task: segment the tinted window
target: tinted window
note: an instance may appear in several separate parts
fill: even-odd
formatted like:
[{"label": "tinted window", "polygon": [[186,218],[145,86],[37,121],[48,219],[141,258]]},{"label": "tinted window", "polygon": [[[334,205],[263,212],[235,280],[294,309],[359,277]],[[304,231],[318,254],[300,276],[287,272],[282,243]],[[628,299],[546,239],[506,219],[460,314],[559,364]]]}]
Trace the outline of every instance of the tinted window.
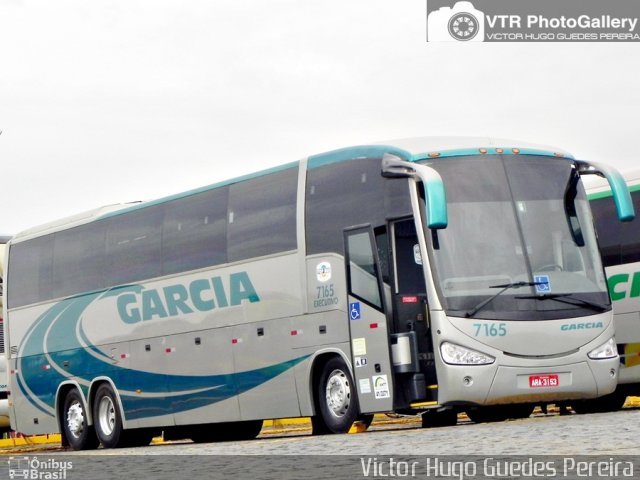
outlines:
[{"label": "tinted window", "polygon": [[344,253],[343,228],[369,223],[375,226],[383,224],[385,216],[384,207],[384,180],[381,174],[381,159],[359,159],[328,165],[310,170],[307,175],[306,209],[307,241],[307,253],[335,252]]},{"label": "tinted window", "polygon": [[[622,222],[618,220],[616,208],[612,196],[591,201],[591,205],[604,265],[612,266],[640,261],[640,222],[638,218],[630,222]],[[634,191],[632,195],[636,215],[640,215],[640,191]]]},{"label": "tinted window", "polygon": [[355,296],[378,308],[382,308],[382,304],[377,276],[377,271],[374,253],[369,230],[363,230],[353,233],[349,233],[346,238],[348,250],[349,266],[349,291]]},{"label": "tinted window", "polygon": [[107,284],[113,286],[160,276],[162,263],[161,258],[161,231],[164,205],[157,205],[133,211],[123,215],[117,215],[107,221],[107,255],[106,272]]},{"label": "tinted window", "polygon": [[621,222],[621,257],[622,263],[630,263],[640,261],[640,219],[637,217],[640,216],[640,191],[632,192],[632,197],[636,214],[636,219],[630,222]]},{"label": "tinted window", "polygon": [[167,204],[165,215],[162,246],[163,254],[163,273],[168,274],[191,270],[208,266],[226,263],[227,259],[226,228],[228,189],[225,187],[184,198]]},{"label": "tinted window", "polygon": [[595,224],[599,245],[604,266],[617,265],[621,263],[620,236],[620,229],[622,224],[618,219],[615,206],[612,197],[608,197],[595,200],[590,202]]},{"label": "tinted window", "polygon": [[228,260],[231,262],[295,249],[297,244],[296,237],[296,215],[297,169],[287,169],[287,170],[231,185],[229,189],[228,240]]},{"label": "tinted window", "polygon": [[105,222],[96,222],[54,234],[53,292],[53,297],[59,297],[71,295],[81,292],[96,290],[104,287],[105,249]]},{"label": "tinted window", "polygon": [[52,268],[53,246],[53,236],[49,235],[11,246],[9,261],[8,279],[7,284],[8,306],[12,308],[52,298]]}]

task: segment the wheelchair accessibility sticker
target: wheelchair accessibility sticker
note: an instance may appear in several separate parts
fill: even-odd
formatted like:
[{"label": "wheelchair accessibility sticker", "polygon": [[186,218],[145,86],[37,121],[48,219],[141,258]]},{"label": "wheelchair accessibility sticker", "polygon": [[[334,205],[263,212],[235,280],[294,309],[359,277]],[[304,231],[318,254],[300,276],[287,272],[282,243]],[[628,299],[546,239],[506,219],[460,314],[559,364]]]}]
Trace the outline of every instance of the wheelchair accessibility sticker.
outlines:
[{"label": "wheelchair accessibility sticker", "polygon": [[541,294],[550,293],[551,291],[550,280],[548,275],[535,275],[534,278],[536,293]]},{"label": "wheelchair accessibility sticker", "polygon": [[349,306],[349,311],[350,319],[353,320],[357,320],[361,319],[361,314],[360,305],[359,301],[354,303],[350,303]]}]

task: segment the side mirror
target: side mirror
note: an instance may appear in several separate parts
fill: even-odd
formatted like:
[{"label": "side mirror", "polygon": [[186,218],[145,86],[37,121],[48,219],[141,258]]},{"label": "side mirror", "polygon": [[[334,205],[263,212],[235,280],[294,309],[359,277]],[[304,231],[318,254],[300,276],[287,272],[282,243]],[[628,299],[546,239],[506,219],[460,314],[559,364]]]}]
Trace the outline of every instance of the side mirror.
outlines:
[{"label": "side mirror", "polygon": [[425,192],[427,219],[427,227],[431,229],[443,229],[447,227],[448,223],[448,219],[445,186],[439,173],[434,169],[425,165],[415,164],[401,159],[395,155],[385,154],[382,160],[382,176],[389,178],[413,178],[422,182]]},{"label": "side mirror", "polygon": [[590,162],[575,161],[580,175],[594,174],[605,178],[609,183],[616,208],[619,220],[623,222],[632,221],[635,217],[635,213],[633,204],[629,190],[621,174],[613,168],[603,164]]}]

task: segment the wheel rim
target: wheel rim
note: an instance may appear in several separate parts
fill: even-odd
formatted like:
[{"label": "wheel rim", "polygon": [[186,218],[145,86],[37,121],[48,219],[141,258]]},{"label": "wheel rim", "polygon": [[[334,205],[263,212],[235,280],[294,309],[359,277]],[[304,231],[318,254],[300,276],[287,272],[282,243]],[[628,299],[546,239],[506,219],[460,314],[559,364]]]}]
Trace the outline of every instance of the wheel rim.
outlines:
[{"label": "wheel rim", "polygon": [[74,401],[69,407],[67,411],[67,425],[69,433],[76,439],[81,437],[84,431],[85,420],[84,413],[82,406],[79,401]]},{"label": "wheel rim", "polygon": [[348,379],[345,373],[340,370],[333,370],[329,376],[326,385],[326,401],[329,411],[336,417],[343,417],[347,412],[349,408],[351,399],[351,387]]},{"label": "wheel rim", "polygon": [[113,433],[116,423],[116,413],[115,406],[112,400],[108,396],[104,396],[100,401],[98,408],[98,420],[100,429],[104,435],[109,436]]}]

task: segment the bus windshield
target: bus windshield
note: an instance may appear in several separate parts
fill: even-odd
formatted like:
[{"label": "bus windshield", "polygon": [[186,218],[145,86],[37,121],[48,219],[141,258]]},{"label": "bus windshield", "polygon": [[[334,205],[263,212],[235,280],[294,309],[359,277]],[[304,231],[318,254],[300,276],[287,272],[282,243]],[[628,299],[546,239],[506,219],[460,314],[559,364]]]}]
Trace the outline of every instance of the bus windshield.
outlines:
[{"label": "bus windshield", "polygon": [[561,158],[515,155],[494,155],[438,159],[424,162],[441,173],[446,189],[449,223],[448,228],[434,231],[430,238],[433,271],[443,306],[451,316],[506,320],[541,320],[590,315],[610,309],[610,303],[587,199],[572,162]]}]

